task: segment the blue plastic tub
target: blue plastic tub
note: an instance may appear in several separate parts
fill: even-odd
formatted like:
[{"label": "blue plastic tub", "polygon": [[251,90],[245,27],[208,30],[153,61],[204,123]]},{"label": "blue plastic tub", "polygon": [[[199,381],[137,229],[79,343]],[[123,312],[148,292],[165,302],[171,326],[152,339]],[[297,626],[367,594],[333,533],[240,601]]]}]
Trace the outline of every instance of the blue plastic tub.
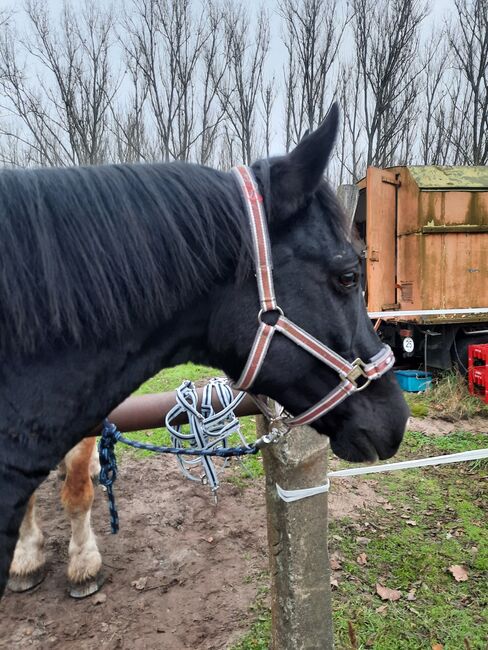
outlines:
[{"label": "blue plastic tub", "polygon": [[413,370],[398,370],[394,371],[401,388],[405,391],[410,392],[419,392],[427,390],[430,386],[432,381],[432,374],[433,373]]}]

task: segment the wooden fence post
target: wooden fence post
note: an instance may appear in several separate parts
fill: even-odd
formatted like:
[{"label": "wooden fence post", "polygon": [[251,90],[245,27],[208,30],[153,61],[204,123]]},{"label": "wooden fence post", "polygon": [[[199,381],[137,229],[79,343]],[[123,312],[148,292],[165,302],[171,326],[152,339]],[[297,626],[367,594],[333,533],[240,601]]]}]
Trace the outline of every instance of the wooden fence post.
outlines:
[{"label": "wooden fence post", "polygon": [[[327,492],[292,503],[286,503],[279,498],[276,489],[276,482],[284,489],[297,489],[321,485],[325,482],[327,469],[328,438],[321,436],[308,426],[294,428],[280,443],[270,445],[263,450],[264,467],[266,475],[266,494],[268,541],[271,581],[272,627],[272,650],[333,650],[333,636],[330,573],[327,536]],[[263,417],[258,417],[258,436],[267,432],[267,423]]]}]

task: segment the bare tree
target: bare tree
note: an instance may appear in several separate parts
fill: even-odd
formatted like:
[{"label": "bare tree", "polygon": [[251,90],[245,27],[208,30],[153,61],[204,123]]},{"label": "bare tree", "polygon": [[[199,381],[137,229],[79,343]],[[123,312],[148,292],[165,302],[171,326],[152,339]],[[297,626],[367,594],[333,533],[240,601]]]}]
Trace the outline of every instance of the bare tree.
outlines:
[{"label": "bare tree", "polygon": [[129,58],[127,62],[126,77],[130,77],[130,88],[126,92],[126,99],[112,102],[111,107],[112,118],[110,128],[114,136],[114,156],[116,160],[123,162],[139,162],[152,160],[157,156],[156,151],[157,147],[152,139],[148,138],[145,109],[149,89],[138,62],[138,58]]},{"label": "bare tree", "polygon": [[488,0],[455,0],[457,16],[447,30],[448,41],[452,55],[452,64],[454,71],[451,91],[452,129],[449,133],[444,131],[451,143],[455,162],[459,164],[484,165],[488,163]]},{"label": "bare tree", "polygon": [[446,107],[448,100],[448,91],[446,85],[448,78],[447,68],[448,64],[448,53],[444,44],[445,40],[445,32],[442,28],[439,32],[432,32],[424,49],[423,56],[424,63],[422,76],[423,94],[424,102],[422,108],[422,115],[420,133],[420,160],[425,165],[439,165],[446,164],[448,157],[449,142],[445,136]]},{"label": "bare tree", "polygon": [[273,108],[276,97],[276,91],[274,81],[274,77],[270,82],[262,84],[261,91],[262,115],[264,127],[264,137],[265,155],[269,157],[270,153],[272,134],[272,129],[271,125]]},{"label": "bare tree", "polygon": [[285,111],[286,145],[287,150],[302,137],[305,130],[315,128],[324,116],[334,92],[331,70],[336,58],[345,28],[350,19],[348,15],[340,17],[337,0],[280,0],[279,11],[284,22],[283,29],[283,38],[287,53],[287,64],[285,72]]},{"label": "bare tree", "polygon": [[157,157],[167,160],[176,159],[185,160],[196,159],[204,164],[210,159],[216,136],[216,127],[223,116],[218,112],[215,91],[209,82],[219,46],[218,14],[211,2],[198,17],[193,12],[190,0],[131,0],[122,29],[121,39],[134,84],[133,97],[143,98],[138,86],[144,79],[144,99],[147,105],[144,113],[149,124],[154,125],[156,130],[156,147]]},{"label": "bare tree", "polygon": [[359,64],[362,101],[362,118],[366,135],[366,164],[384,166],[397,162],[408,162],[400,156],[402,140],[410,133],[412,116],[416,114],[414,106],[417,96],[421,69],[417,64],[417,53],[419,48],[420,26],[426,14],[426,6],[422,0],[353,0],[354,15],[353,26],[356,55]]},{"label": "bare tree", "polygon": [[[251,163],[257,152],[256,120],[258,113],[260,93],[264,87],[264,67],[269,47],[269,18],[264,9],[260,9],[251,30],[251,20],[242,5],[227,4],[223,15],[224,29],[224,74],[213,78],[215,91],[218,95],[228,123],[225,135],[227,143],[231,142],[232,134],[240,144],[240,160],[247,164]],[[264,101],[271,102],[272,94],[267,95],[264,89]]]},{"label": "bare tree", "polygon": [[[4,99],[3,109],[12,116],[11,127],[3,125],[0,130],[4,135],[18,140],[29,152],[28,157],[39,164],[91,164],[105,161],[108,151],[106,126],[109,106],[117,87],[109,61],[112,31],[112,19],[109,13],[102,11],[93,0],[87,0],[76,14],[68,3],[64,5],[58,31],[54,28],[45,3],[40,0],[28,0],[26,7],[29,31],[25,39],[20,39],[11,27],[2,30],[0,44],[0,85]],[[22,128],[15,128],[20,123]]]},{"label": "bare tree", "polygon": [[364,168],[364,153],[361,147],[362,124],[360,118],[360,72],[359,67],[351,64],[343,64],[339,74],[338,85],[338,95],[342,113],[342,127],[339,133],[339,171],[338,185],[348,181],[357,182]]}]

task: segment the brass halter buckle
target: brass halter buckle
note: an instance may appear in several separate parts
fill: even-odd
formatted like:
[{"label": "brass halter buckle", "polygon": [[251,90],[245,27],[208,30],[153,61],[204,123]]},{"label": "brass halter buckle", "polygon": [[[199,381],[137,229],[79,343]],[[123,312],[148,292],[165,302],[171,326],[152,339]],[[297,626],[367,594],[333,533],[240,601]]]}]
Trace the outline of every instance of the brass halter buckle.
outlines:
[{"label": "brass halter buckle", "polygon": [[[353,367],[351,370],[345,377],[355,388],[357,392],[361,391],[367,387],[371,381],[364,369],[365,365],[363,361],[359,357],[352,362]],[[366,378],[366,381],[360,386],[358,386],[357,381],[360,377]]]}]

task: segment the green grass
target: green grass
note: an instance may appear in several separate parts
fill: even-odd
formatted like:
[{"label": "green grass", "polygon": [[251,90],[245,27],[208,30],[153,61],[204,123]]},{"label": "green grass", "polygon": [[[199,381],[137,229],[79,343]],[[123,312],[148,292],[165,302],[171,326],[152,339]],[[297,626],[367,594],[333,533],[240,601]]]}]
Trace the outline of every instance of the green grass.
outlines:
[{"label": "green grass", "polygon": [[[333,592],[334,619],[336,650],[352,650],[348,626],[352,625],[358,641],[356,650],[430,650],[435,643],[442,643],[444,650],[486,650],[488,646],[488,520],[486,513],[488,473],[471,463],[449,467],[421,469],[376,475],[377,485],[375,489],[387,499],[386,504],[366,512],[362,521],[336,520],[330,524],[330,551],[341,553],[343,569],[336,575],[339,585]],[[433,438],[418,432],[408,432],[398,459],[455,452],[487,446],[487,435],[458,431],[445,436]],[[269,642],[269,614],[261,610],[258,620],[240,645],[233,646],[231,650],[267,649]],[[402,592],[402,598],[396,602],[383,602],[375,592],[376,582]],[[469,579],[465,582],[456,582],[447,569],[453,565],[461,565],[467,568]],[[365,551],[368,564],[360,567],[356,558]],[[415,600],[406,599],[409,592],[413,593]]]},{"label": "green grass", "polygon": [[[340,535],[342,540],[338,546],[344,557],[342,579],[335,594],[335,628],[339,648],[350,648],[347,626],[350,620],[363,647],[373,647],[377,650],[412,650],[429,649],[434,642],[442,643],[445,650],[463,649],[466,638],[472,649],[484,650],[488,641],[488,620],[486,616],[488,597],[486,574],[488,569],[486,505],[483,484],[487,477],[476,475],[465,468],[433,468],[382,476],[377,488],[388,498],[390,510],[378,508],[374,514],[368,514],[369,527],[333,522],[330,533]],[[384,604],[374,592],[377,581],[403,592],[402,600],[388,603],[385,608],[378,610]],[[467,567],[469,581],[457,583],[447,568],[457,564]],[[360,567],[355,559],[364,550],[368,555],[368,564]],[[366,547],[356,540],[362,535],[371,539]],[[406,600],[406,594],[416,589],[414,602]]]},{"label": "green grass", "polygon": [[400,448],[394,459],[396,461],[417,457],[421,454],[426,455],[440,455],[444,453],[449,454],[457,453],[473,449],[480,449],[485,448],[488,442],[488,435],[471,431],[456,430],[451,433],[436,437],[431,436],[422,432],[412,431],[408,431]]},{"label": "green grass", "polygon": [[163,370],[145,383],[138,389],[137,394],[142,394],[172,391],[176,389],[184,380],[189,380],[195,382],[216,376],[222,376],[222,372],[205,366],[188,363]]},{"label": "green grass", "polygon": [[[268,589],[266,585],[262,585],[259,590],[255,603],[251,606],[249,614],[254,619],[249,631],[245,635],[237,644],[232,646],[232,650],[268,650],[269,646],[271,631],[271,624],[269,608],[267,605],[267,597]],[[267,584],[270,578],[266,575],[260,578],[265,579]]]},{"label": "green grass", "polygon": [[459,373],[452,371],[437,374],[433,381],[431,389],[421,393],[404,393],[406,400],[409,405],[412,415],[416,417],[423,417],[427,415],[438,417],[454,421],[479,415],[488,418],[488,406],[480,398],[469,395],[467,381]]},{"label": "green grass", "polygon": [[429,407],[426,399],[424,393],[404,393],[405,398],[410,409],[411,415],[415,417],[424,417],[429,415]]},{"label": "green grass", "polygon": [[[378,507],[365,513],[363,521],[335,520],[330,529],[331,551],[339,551],[343,558],[342,569],[338,576],[339,587],[333,593],[336,650],[351,650],[348,627],[350,621],[358,639],[357,650],[431,650],[433,643],[442,643],[444,650],[485,650],[488,646],[488,592],[487,583],[488,561],[488,523],[486,513],[488,478],[487,465],[482,462],[446,467],[414,470],[374,476],[377,482],[375,489],[387,499],[387,507]],[[408,432],[397,459],[456,452],[487,446],[487,436],[461,430],[441,437],[432,437],[416,431]],[[249,614],[252,622],[247,633],[231,650],[267,650],[270,642],[270,615],[267,603],[268,576],[258,576],[259,595]],[[413,413],[419,416],[439,412],[455,391],[463,402],[463,413],[483,415],[488,412],[481,401],[468,397],[464,385],[453,388],[448,378],[438,392],[407,396]],[[196,381],[218,374],[212,369],[190,364],[163,371],[140,388],[140,393],[174,390],[185,379]],[[223,478],[243,489],[255,478],[263,475],[261,457],[247,457]],[[398,602],[384,602],[375,594],[375,584],[379,581],[393,589],[401,589],[403,596]],[[137,439],[157,444],[169,444],[169,437],[164,429],[130,434]],[[457,583],[447,569],[454,564],[463,565],[468,570],[469,581]],[[255,417],[242,418],[242,425],[248,441],[255,438]],[[368,563],[362,567],[356,561],[361,552],[367,553]],[[125,450],[118,454],[133,453],[143,457],[148,453]],[[406,594],[415,589],[415,600],[407,600]]]}]

